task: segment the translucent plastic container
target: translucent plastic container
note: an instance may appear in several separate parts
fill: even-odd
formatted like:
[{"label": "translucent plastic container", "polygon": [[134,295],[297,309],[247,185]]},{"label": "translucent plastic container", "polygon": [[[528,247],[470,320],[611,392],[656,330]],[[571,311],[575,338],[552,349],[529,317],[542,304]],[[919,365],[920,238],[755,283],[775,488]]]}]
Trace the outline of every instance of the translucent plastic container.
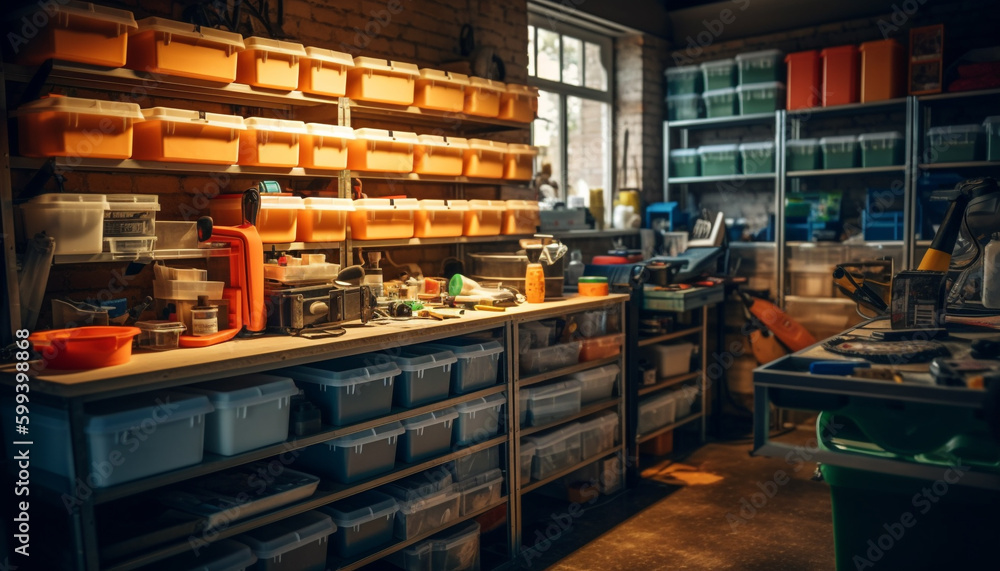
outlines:
[{"label": "translucent plastic container", "polygon": [[904,141],[902,133],[892,132],[859,134],[858,141],[861,151],[861,167],[874,167],[898,165],[904,164]]},{"label": "translucent plastic container", "polygon": [[699,390],[697,386],[692,385],[683,387],[668,393],[675,403],[675,419],[679,420],[690,415],[699,394]]},{"label": "translucent plastic container", "polygon": [[823,107],[855,103],[859,101],[859,86],[860,82],[859,57],[857,46],[853,45],[845,45],[823,49],[820,54],[823,60],[822,103]]},{"label": "translucent plastic container", "polygon": [[511,143],[507,145],[507,149],[504,157],[504,165],[503,178],[507,180],[528,180],[532,179],[534,171],[534,162],[535,158],[538,154],[538,148],[531,145]]},{"label": "translucent plastic container", "polygon": [[462,446],[478,443],[489,439],[497,435],[499,431],[501,410],[508,400],[503,394],[495,394],[459,404],[454,407],[458,413],[458,417],[455,422],[453,440],[456,445]]},{"label": "translucent plastic container", "polygon": [[463,138],[438,136],[434,135],[419,135],[418,143],[414,145],[413,158],[413,172],[420,174],[448,176],[461,176],[463,169],[463,162],[464,154],[468,147],[467,139]]},{"label": "translucent plastic container", "polygon": [[736,69],[736,62],[732,59],[723,59],[711,61],[701,63],[699,67],[702,69],[704,90],[707,91],[735,87],[737,74]]},{"label": "translucent plastic container", "polygon": [[442,400],[448,397],[451,380],[452,368],[458,360],[451,351],[417,346],[403,348],[399,354],[388,356],[402,372],[395,382],[394,402],[398,406],[410,408]]},{"label": "translucent plastic container", "polygon": [[284,91],[292,91],[298,88],[300,60],[307,55],[304,46],[299,43],[254,36],[244,39],[245,50],[238,54],[237,81],[245,84]]},{"label": "translucent plastic container", "polygon": [[504,173],[504,160],[508,145],[501,142],[475,138],[467,140],[469,147],[464,151],[463,174],[468,177],[501,179]]},{"label": "translucent plastic container", "polygon": [[460,517],[460,510],[461,494],[455,490],[453,483],[438,491],[419,495],[418,497],[408,501],[400,498],[399,494],[407,494],[408,490],[402,490],[395,485],[391,484],[382,489],[387,493],[396,497],[399,506],[394,525],[396,538],[404,540],[428,533],[447,526]]},{"label": "translucent plastic container", "polygon": [[142,568],[143,571],[173,571],[182,569],[192,571],[243,571],[252,568],[258,561],[250,547],[238,541],[227,539],[223,539],[202,546],[198,551],[188,550],[179,555],[168,558]]},{"label": "translucent plastic container", "polygon": [[526,439],[535,445],[535,453],[532,460],[532,468],[531,479],[536,480],[542,480],[557,472],[568,468],[580,462],[582,458],[580,435],[580,423],[574,422],[562,427],[531,436]]},{"label": "translucent plastic container", "polygon": [[740,106],[740,114],[744,115],[764,113],[770,113],[778,109],[783,108],[785,100],[785,84],[776,81],[763,83],[743,84],[736,88]]},{"label": "translucent plastic container", "polygon": [[739,84],[744,85],[766,82],[776,82],[784,79],[782,64],[785,55],[780,50],[770,49],[760,51],[738,54],[735,58],[739,71]]},{"label": "translucent plastic container", "polygon": [[244,120],[246,130],[240,132],[238,161],[239,165],[289,168],[297,166],[299,162],[300,146],[300,139],[306,132],[305,123],[297,121],[251,117]]},{"label": "translucent plastic container", "polygon": [[614,391],[621,368],[616,364],[610,364],[596,368],[572,374],[572,378],[580,383],[580,399],[582,405],[610,398]]},{"label": "translucent plastic container", "polygon": [[230,456],[283,441],[287,438],[290,398],[299,391],[290,378],[263,374],[251,374],[185,387],[182,391],[207,396],[215,410],[206,417],[205,450],[226,456]]},{"label": "translucent plastic container", "polygon": [[260,195],[260,208],[257,219],[256,226],[262,242],[267,243],[280,243],[293,242],[296,238],[298,218],[300,214],[304,209],[304,203],[302,197],[290,196],[278,196],[264,194]]},{"label": "translucent plastic container", "polygon": [[676,407],[676,402],[669,392],[663,392],[641,399],[639,403],[639,414],[637,432],[641,435],[669,425],[675,421]]},{"label": "translucent plastic container", "polygon": [[152,321],[140,321],[135,324],[142,332],[136,337],[138,347],[142,349],[161,350],[178,349],[179,337],[186,330],[186,326],[179,322],[159,320]]},{"label": "translucent plastic container", "polygon": [[413,463],[449,452],[451,448],[452,432],[452,423],[459,416],[454,408],[448,408],[427,413],[401,421],[405,431],[401,437],[397,452],[398,459],[404,462]]},{"label": "translucent plastic container", "polygon": [[706,111],[706,117],[710,118],[721,117],[727,117],[736,115],[738,110],[738,100],[735,88],[729,87],[705,91],[702,95],[702,99],[704,103]]},{"label": "translucent plastic container", "polygon": [[189,110],[157,107],[142,110],[144,119],[134,124],[134,145],[132,158],[139,160],[198,163],[203,164],[236,164],[239,153],[239,132],[245,130],[243,118],[239,116],[226,115]]},{"label": "translucent plastic container", "polygon": [[706,145],[698,148],[702,176],[708,176],[731,175],[739,174],[739,153],[737,144],[719,144],[717,145]]},{"label": "translucent plastic container", "polygon": [[619,415],[615,412],[608,411],[580,422],[581,455],[583,459],[591,458],[614,447],[619,425]]},{"label": "translucent plastic container", "polygon": [[700,175],[700,159],[696,148],[687,148],[683,149],[672,149],[669,153],[670,177],[695,177]]},{"label": "translucent plastic container", "polygon": [[413,64],[361,56],[354,58],[354,67],[348,70],[347,85],[347,96],[354,100],[401,105],[411,105],[414,100],[414,91],[415,81],[419,75],[419,67]]},{"label": "translucent plastic container", "polygon": [[679,120],[691,120],[699,118],[701,113],[700,109],[703,99],[703,95],[699,94],[676,94],[670,95],[666,98],[668,116],[668,120],[674,121]]},{"label": "translucent plastic container", "polygon": [[819,144],[822,151],[824,169],[853,168],[858,167],[860,163],[858,148],[858,137],[855,135],[847,135],[843,136],[824,137],[819,140]]},{"label": "translucent plastic container", "polygon": [[529,350],[520,353],[519,358],[521,373],[527,375],[536,374],[573,365],[579,362],[581,343],[577,341],[558,344],[543,348]]},{"label": "translucent plastic container", "polygon": [[241,34],[155,17],[150,17],[138,21],[136,30],[129,32],[126,67],[144,72],[193,78],[223,83],[233,82],[236,78],[238,54],[246,48]]},{"label": "translucent plastic container", "polygon": [[199,296],[208,296],[209,300],[223,300],[223,290],[226,282],[218,281],[198,281],[153,279],[153,296],[158,300],[185,301],[197,301]]},{"label": "translucent plastic container", "polygon": [[305,133],[300,137],[299,160],[299,165],[306,168],[330,170],[342,170],[348,167],[348,142],[355,138],[353,129],[348,127],[315,123],[305,124]]},{"label": "translucent plastic container", "polygon": [[537,113],[539,92],[537,87],[516,84],[507,84],[505,90],[501,94],[500,109],[497,117],[501,119],[525,123],[529,123],[534,120]]},{"label": "translucent plastic container", "polygon": [[34,4],[25,9],[8,14],[8,20],[21,24],[26,21],[31,21],[40,10],[47,16],[46,25],[37,26],[35,34],[26,42],[18,46],[17,61],[26,65],[40,65],[50,59],[62,60],[107,67],[121,67],[126,63],[127,33],[137,27],[132,12],[95,5],[91,3],[65,0],[42,6]]},{"label": "translucent plastic container", "polygon": [[524,388],[521,392],[527,395],[527,423],[532,426],[542,426],[570,416],[580,411],[581,399],[581,385],[579,381],[569,380],[537,387]]},{"label": "translucent plastic container", "polygon": [[[154,229],[155,213],[161,210],[157,195],[121,194],[110,194],[106,196],[108,203],[104,216],[105,235],[141,235],[152,234]],[[116,227],[115,223],[140,223],[133,227]]]},{"label": "translucent plastic container", "polygon": [[109,159],[128,159],[133,153],[133,124],[143,117],[137,104],[122,102],[49,95],[20,106],[11,114],[18,119],[18,148],[21,155],[29,157],[50,157],[55,156]]},{"label": "translucent plastic container", "polygon": [[398,421],[389,424],[366,430],[311,446],[301,450],[295,465],[326,478],[331,478],[344,485],[394,470],[398,438],[406,431]]},{"label": "translucent plastic container", "polygon": [[607,358],[621,353],[622,345],[624,338],[624,334],[619,333],[605,336],[582,339],[579,357],[580,362],[590,361]]},{"label": "translucent plastic container", "polygon": [[349,141],[348,166],[351,170],[402,173],[408,173],[413,170],[414,162],[414,146],[420,141],[416,133],[364,128],[355,130],[355,139]]},{"label": "translucent plastic container", "polygon": [[981,160],[984,155],[983,143],[985,131],[982,125],[972,124],[968,125],[961,125],[934,127],[927,130],[926,139],[926,147],[922,156],[926,162],[936,163],[955,162],[964,162]]},{"label": "translucent plastic container", "polygon": [[305,57],[300,59],[299,68],[298,88],[301,92],[317,95],[336,97],[346,95],[347,70],[354,66],[353,58],[349,54],[316,47],[305,47]]},{"label": "translucent plastic container", "polygon": [[306,242],[335,242],[344,240],[346,236],[347,219],[350,212],[354,211],[354,203],[349,199],[313,197],[303,199],[303,208],[297,211],[297,220],[295,241]]},{"label": "translucent plastic container", "polygon": [[432,69],[419,69],[419,76],[415,81],[414,105],[421,108],[457,113],[462,111],[464,107],[466,89],[469,84],[469,76],[462,74]]},{"label": "translucent plastic container", "polygon": [[416,346],[438,350],[451,351],[457,359],[452,369],[451,380],[451,394],[464,394],[497,384],[498,367],[503,351],[503,345],[498,341],[488,341],[472,338],[454,338],[433,343]]},{"label": "translucent plastic container", "polygon": [[54,254],[99,254],[103,248],[103,223],[105,212],[109,206],[104,194],[95,194],[45,193],[19,206],[23,214],[25,238],[31,238],[42,231],[55,239]]},{"label": "translucent plastic container", "polygon": [[526,234],[533,234],[537,231],[540,224],[539,207],[537,201],[529,200],[506,200],[501,230],[501,234],[507,235]]},{"label": "translucent plastic container", "polygon": [[1000,161],[1000,116],[992,116],[986,118],[983,124],[987,140],[986,145],[987,149],[986,156],[986,160],[991,161]]},{"label": "translucent plastic container", "polygon": [[498,117],[500,110],[501,95],[506,92],[506,86],[503,82],[477,77],[469,77],[469,85],[465,91],[464,114],[487,117]]},{"label": "translucent plastic container", "polygon": [[415,213],[419,205],[417,199],[360,199],[354,201],[355,210],[349,213],[352,238],[358,240],[389,239],[411,238],[414,234],[414,225]]},{"label": "translucent plastic container", "polygon": [[679,343],[652,345],[643,351],[645,358],[657,366],[658,377],[665,378],[684,374],[691,371],[691,358],[695,345],[688,342]]},{"label": "translucent plastic container", "polygon": [[452,475],[455,482],[463,482],[477,476],[500,468],[500,449],[497,445],[489,448],[463,456],[447,464],[446,467]]},{"label": "translucent plastic container", "polygon": [[743,174],[751,174],[774,173],[775,169],[774,151],[775,147],[773,140],[756,142],[741,143],[738,147],[741,156],[742,170]]},{"label": "translucent plastic container", "polygon": [[479,568],[480,524],[474,520],[435,535],[428,543],[431,549],[431,568],[435,571],[451,571],[474,570]]},{"label": "translucent plastic container", "polygon": [[468,203],[463,200],[441,200],[428,199],[419,201],[419,205],[414,214],[414,237],[457,237],[462,235],[464,224],[464,220],[468,212]]},{"label": "translucent plastic container", "polygon": [[861,76],[860,87],[861,95],[860,99],[862,103],[896,98],[904,94],[905,70],[904,50],[902,45],[896,40],[891,38],[882,40],[861,43],[858,49],[861,55]]},{"label": "translucent plastic container", "polygon": [[519,470],[520,480],[522,485],[530,482],[532,474],[533,460],[535,455],[536,447],[532,440],[522,439],[520,443],[519,458],[520,472]]},{"label": "translucent plastic container", "polygon": [[287,266],[282,266],[275,262],[264,262],[264,279],[285,283],[300,283],[308,281],[319,282],[324,281],[328,283],[335,279],[340,269],[340,264],[321,262],[312,262],[307,265]]},{"label": "translucent plastic container", "polygon": [[785,142],[786,150],[787,170],[791,171],[814,170],[819,169],[821,164],[821,154],[818,139],[792,139]]},{"label": "translucent plastic container", "polygon": [[500,500],[503,481],[502,472],[498,469],[494,469],[458,483],[454,486],[461,494],[460,514],[463,516],[468,515],[492,505]]},{"label": "translucent plastic container", "polygon": [[667,68],[664,73],[666,79],[668,95],[693,94],[701,93],[702,89],[703,77],[700,67],[696,65],[680,66]]},{"label": "translucent plastic container", "polygon": [[399,506],[393,497],[377,491],[365,491],[350,496],[331,505],[320,507],[320,511],[330,515],[337,527],[336,531],[330,538],[330,550],[337,556],[343,558],[352,558],[360,554],[371,550],[392,540],[394,519]]},{"label": "translucent plastic container", "polygon": [[468,210],[465,214],[463,226],[463,236],[495,236],[501,234],[504,213],[506,209],[505,201],[493,200],[468,200]]},{"label": "translucent plastic container", "polygon": [[787,92],[785,109],[793,110],[817,107],[821,103],[822,91],[822,69],[820,53],[817,49],[787,54],[784,59],[787,66]]},{"label": "translucent plastic container", "polygon": [[271,571],[325,571],[329,536],[338,529],[330,515],[319,511],[309,511],[251,531],[238,536],[237,540],[249,547],[257,558],[257,563],[253,569]]},{"label": "translucent plastic container", "polygon": [[374,360],[359,356],[338,359],[283,369],[276,373],[292,378],[305,393],[308,399],[322,410],[324,424],[342,426],[386,415],[391,411],[394,378],[401,373],[395,363]]}]

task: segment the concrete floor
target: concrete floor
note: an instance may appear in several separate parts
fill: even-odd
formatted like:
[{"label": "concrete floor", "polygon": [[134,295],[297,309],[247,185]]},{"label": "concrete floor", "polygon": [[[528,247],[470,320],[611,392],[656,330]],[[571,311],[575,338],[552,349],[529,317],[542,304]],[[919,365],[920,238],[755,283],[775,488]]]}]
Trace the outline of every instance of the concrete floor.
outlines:
[{"label": "concrete floor", "polygon": [[[602,497],[559,538],[547,545],[538,531],[558,517],[559,500],[536,499],[526,503],[536,511],[534,529],[526,525],[524,546],[539,546],[531,560],[521,560],[520,567],[556,571],[611,570],[770,571],[833,571],[834,557],[830,494],[827,484],[810,480],[816,463],[790,463],[782,459],[751,458],[749,442],[705,444],[678,461],[657,459],[642,467],[646,476],[641,485],[609,499]],[[811,432],[798,431],[783,438],[805,444],[812,436]],[[550,508],[556,517],[543,517]]]}]

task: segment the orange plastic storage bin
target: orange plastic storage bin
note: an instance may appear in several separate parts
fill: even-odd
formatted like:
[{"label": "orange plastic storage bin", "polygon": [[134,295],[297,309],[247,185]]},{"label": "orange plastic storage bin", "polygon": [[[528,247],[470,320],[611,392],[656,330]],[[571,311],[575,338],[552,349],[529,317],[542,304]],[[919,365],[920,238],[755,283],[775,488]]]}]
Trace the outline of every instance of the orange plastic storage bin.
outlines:
[{"label": "orange plastic storage bin", "polygon": [[245,130],[243,117],[179,109],[156,107],[142,110],[143,120],[136,123],[134,127],[133,159],[206,164],[236,164],[239,153],[239,132]]},{"label": "orange plastic storage bin", "polygon": [[414,236],[419,238],[430,237],[457,237],[463,234],[465,216],[468,210],[468,202],[463,200],[448,201],[444,200],[420,200],[414,218]]},{"label": "orange plastic storage bin", "polygon": [[420,174],[451,176],[460,176],[463,171],[463,159],[465,151],[469,146],[466,138],[445,137],[432,135],[420,135],[417,143],[414,147],[414,157],[413,172]]},{"label": "orange plastic storage bin", "polygon": [[530,145],[512,143],[507,145],[507,149],[505,153],[504,163],[503,178],[510,180],[530,180],[533,175],[534,160],[538,153],[538,148]]},{"label": "orange plastic storage bin", "polygon": [[236,77],[238,55],[244,48],[243,37],[239,34],[151,16],[137,22],[137,29],[129,34],[126,66],[132,69],[146,72],[192,78],[225,83],[233,82]]},{"label": "orange plastic storage bin", "polygon": [[414,199],[361,199],[354,201],[355,210],[349,214],[352,239],[362,240],[413,238],[415,213],[418,207],[418,201]]},{"label": "orange plastic storage bin", "polygon": [[902,96],[904,85],[904,66],[903,49],[900,43],[894,39],[888,39],[861,43],[859,49],[861,56],[861,103],[891,99]]},{"label": "orange plastic storage bin", "polygon": [[497,117],[500,111],[501,94],[505,93],[506,88],[503,82],[476,77],[470,77],[470,83],[465,93],[464,113],[471,115],[489,117]]},{"label": "orange plastic storage bin", "polygon": [[857,46],[847,45],[823,49],[820,54],[823,60],[822,85],[822,103],[823,107],[855,103],[859,101],[859,58]]},{"label": "orange plastic storage bin", "polygon": [[58,96],[46,96],[21,106],[12,114],[18,118],[19,150],[21,155],[31,157],[67,156],[84,158],[127,159],[132,155],[134,122],[143,118],[138,104]]},{"label": "orange plastic storage bin", "polygon": [[354,67],[348,70],[347,87],[347,96],[352,99],[390,104],[409,105],[413,104],[415,79],[419,76],[418,67],[414,64],[398,62],[368,57],[359,56],[354,58]]},{"label": "orange plastic storage bin", "polygon": [[299,214],[304,208],[303,198],[293,196],[283,196],[263,193],[260,197],[260,206],[257,220],[255,225],[263,243],[283,243],[296,241],[297,225]]},{"label": "orange plastic storage bin", "polygon": [[240,133],[239,152],[239,165],[287,168],[296,167],[299,161],[301,135],[306,133],[305,124],[300,121],[295,121],[253,117],[245,119],[246,130]]},{"label": "orange plastic storage bin", "polygon": [[506,143],[481,139],[468,139],[469,148],[464,152],[464,161],[463,174],[468,177],[501,179],[504,172],[504,160],[507,149]]},{"label": "orange plastic storage bin", "polygon": [[421,69],[415,83],[414,105],[420,108],[458,113],[464,110],[465,91],[469,84],[469,76],[462,74],[431,69]]},{"label": "orange plastic storage bin", "polygon": [[[132,12],[95,5],[91,3],[62,0],[41,5],[33,3],[27,8],[11,14],[7,19],[19,24],[25,21],[30,22],[37,27],[37,33],[29,38],[13,34],[10,39],[18,62],[28,65],[39,65],[50,58],[108,67],[122,67],[126,61],[128,32],[137,28]],[[38,27],[36,18],[38,14],[46,16],[46,23]]]},{"label": "orange plastic storage bin", "polygon": [[355,139],[349,142],[348,165],[351,170],[399,173],[410,173],[413,169],[414,146],[419,140],[415,133],[366,128],[355,130]]},{"label": "orange plastic storage bin", "polygon": [[815,50],[786,54],[787,73],[786,110],[792,110],[817,107],[821,103],[822,91],[822,68],[820,56],[820,52]]},{"label": "orange plastic storage bin", "polygon": [[348,142],[354,139],[354,131],[349,127],[313,123],[305,124],[306,133],[300,138],[300,154],[299,163],[302,167],[315,169],[340,170],[347,168],[348,160]]},{"label": "orange plastic storage bin", "polygon": [[346,94],[347,76],[347,71],[354,66],[353,58],[349,54],[316,47],[305,47],[306,56],[299,62],[299,74],[298,89],[303,92],[318,95],[338,97]]},{"label": "orange plastic storage bin", "polygon": [[261,37],[249,37],[244,40],[245,49],[238,54],[237,81],[249,85],[286,91],[296,90],[298,86],[300,61],[306,54],[304,46],[299,43],[275,40]]},{"label": "orange plastic storage bin", "polygon": [[529,123],[534,120],[537,112],[539,92],[536,87],[517,84],[506,84],[506,90],[502,92],[498,117],[500,119]]},{"label": "orange plastic storage bin", "polygon": [[538,202],[531,200],[506,200],[501,230],[501,234],[507,235],[526,234],[534,234],[540,225],[540,218]]},{"label": "orange plastic storage bin", "polygon": [[463,229],[463,236],[495,236],[500,234],[506,205],[504,201],[494,200],[468,200],[468,210],[465,215]]},{"label": "orange plastic storage bin", "polygon": [[332,242],[341,241],[346,238],[346,231],[348,214],[354,210],[353,202],[349,199],[313,197],[303,199],[303,209],[298,211],[298,221],[296,233],[296,241],[305,242]]},{"label": "orange plastic storage bin", "polygon": [[624,335],[622,333],[584,339],[581,340],[581,350],[579,358],[580,362],[596,360],[611,357],[620,353]]}]

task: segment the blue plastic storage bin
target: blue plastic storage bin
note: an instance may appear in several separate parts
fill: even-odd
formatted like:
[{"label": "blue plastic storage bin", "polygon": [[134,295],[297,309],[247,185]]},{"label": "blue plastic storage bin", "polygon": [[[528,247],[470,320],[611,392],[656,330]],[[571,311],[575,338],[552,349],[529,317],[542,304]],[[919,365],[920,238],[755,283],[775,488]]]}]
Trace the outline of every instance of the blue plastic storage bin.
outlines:
[{"label": "blue plastic storage bin", "polygon": [[503,346],[499,341],[470,338],[454,338],[419,346],[445,351],[451,351],[458,360],[452,369],[451,380],[451,393],[456,394],[463,394],[497,384],[499,362],[503,352]]},{"label": "blue plastic storage bin", "polygon": [[301,387],[310,401],[321,409],[324,423],[339,426],[351,424],[386,415],[391,411],[394,379],[401,372],[396,364],[383,358],[377,359],[370,356],[356,356],[283,369],[277,372],[291,378]]}]

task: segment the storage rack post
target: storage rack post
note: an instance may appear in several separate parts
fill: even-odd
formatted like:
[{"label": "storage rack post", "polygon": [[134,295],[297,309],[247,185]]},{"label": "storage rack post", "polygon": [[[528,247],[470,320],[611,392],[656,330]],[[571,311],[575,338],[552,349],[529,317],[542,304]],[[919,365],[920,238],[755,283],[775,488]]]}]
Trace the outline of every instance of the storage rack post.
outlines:
[{"label": "storage rack post", "polygon": [[[15,232],[13,210],[13,195],[11,179],[8,123],[5,119],[0,126],[0,209],[2,216],[0,222],[3,232],[2,240],[4,264],[3,271],[7,301],[3,310],[3,319],[0,319],[0,347],[5,347],[15,339],[15,331],[21,328],[22,321],[15,244]],[[6,99],[6,79],[5,64],[0,60],[0,108],[6,117],[7,106]],[[8,324],[3,322],[9,320]]]}]

